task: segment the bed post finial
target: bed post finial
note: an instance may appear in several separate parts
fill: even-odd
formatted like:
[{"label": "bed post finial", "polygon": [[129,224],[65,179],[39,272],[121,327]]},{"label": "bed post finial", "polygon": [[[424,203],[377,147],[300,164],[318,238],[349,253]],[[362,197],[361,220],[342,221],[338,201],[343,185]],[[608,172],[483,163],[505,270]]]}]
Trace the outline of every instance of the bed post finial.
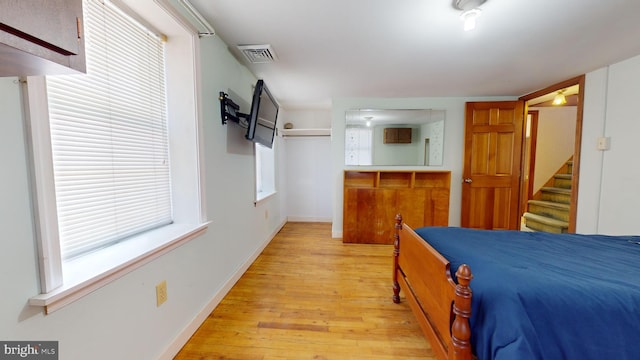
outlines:
[{"label": "bed post finial", "polygon": [[471,360],[472,356],[470,342],[470,328],[469,319],[471,315],[471,302],[472,292],[469,286],[470,282],[473,277],[470,267],[466,264],[461,264],[456,273],[458,281],[455,290],[455,300],[453,306],[453,313],[456,315],[451,328],[453,348],[453,359],[458,360]]},{"label": "bed post finial", "polygon": [[394,303],[400,303],[400,298],[399,294],[400,292],[400,286],[398,282],[398,271],[399,243],[399,233],[402,229],[402,218],[401,214],[396,214],[395,219],[394,243],[393,262],[393,296],[392,298]]}]

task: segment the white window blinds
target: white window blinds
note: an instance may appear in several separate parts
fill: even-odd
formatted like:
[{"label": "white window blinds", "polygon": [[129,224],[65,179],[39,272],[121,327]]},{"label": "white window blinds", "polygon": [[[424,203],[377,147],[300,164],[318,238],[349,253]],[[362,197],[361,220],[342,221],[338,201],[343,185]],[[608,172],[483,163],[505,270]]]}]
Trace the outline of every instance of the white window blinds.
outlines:
[{"label": "white window blinds", "polygon": [[170,223],[172,219],[169,165],[163,41],[109,3],[95,0],[85,0],[85,37],[88,74],[53,77],[47,77],[47,86],[58,219],[62,257],[67,259],[122,240],[129,236]]},{"label": "white window blinds", "polygon": [[345,165],[372,165],[372,156],[373,158],[372,150],[373,132],[371,128],[351,127],[347,127],[345,130]]}]

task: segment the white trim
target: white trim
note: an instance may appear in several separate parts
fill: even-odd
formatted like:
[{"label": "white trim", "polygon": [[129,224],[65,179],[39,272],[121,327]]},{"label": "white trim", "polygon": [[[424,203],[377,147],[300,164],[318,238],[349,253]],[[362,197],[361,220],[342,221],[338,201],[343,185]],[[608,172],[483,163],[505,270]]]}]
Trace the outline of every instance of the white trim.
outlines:
[{"label": "white trim", "polygon": [[139,24],[149,32],[151,33],[159,39],[166,39],[166,36],[153,25],[137,13],[130,8],[124,1],[120,0],[109,0],[113,8],[129,17]]},{"label": "white trim", "polygon": [[[208,221],[207,216],[206,195],[205,162],[205,151],[204,130],[204,120],[203,109],[201,105],[202,85],[199,38],[197,30],[192,33],[191,39],[193,52],[193,78],[194,104],[196,111],[195,143],[197,154],[196,169],[198,176],[198,193],[200,217],[200,221],[204,222]],[[183,25],[184,19],[179,22]],[[185,31],[189,27],[185,25]],[[169,6],[174,11],[173,7]]]},{"label": "white trim", "polygon": [[262,193],[257,193],[256,198],[256,199],[254,202],[254,206],[256,206],[261,203],[265,201],[276,194],[278,192],[276,191],[272,191],[263,196]]},{"label": "white trim", "polygon": [[341,231],[332,231],[332,238],[341,238],[339,239],[343,238],[343,232]]},{"label": "white trim", "polygon": [[256,206],[261,202],[276,194],[277,191],[276,186],[276,176],[275,141],[271,148],[262,145],[258,143],[254,143],[255,195],[254,207]]},{"label": "white trim", "polygon": [[182,6],[206,31],[199,32],[199,36],[211,36],[215,35],[215,31],[213,27],[201,14],[188,0],[178,0]]},{"label": "white trim", "polygon": [[164,350],[158,360],[172,360],[176,355],[188,341],[191,337],[218,305],[232,288],[258,257],[286,223],[284,220],[267,239],[262,245],[258,247],[250,257],[246,260],[213,297],[197,314],[182,330],[178,335]]},{"label": "white trim", "polygon": [[331,136],[331,129],[319,129],[311,128],[309,129],[284,129],[280,130],[280,133],[283,138],[292,137],[308,137],[327,136]]},{"label": "white trim", "polygon": [[[201,235],[207,231],[209,223],[197,225],[169,225],[156,231],[152,231],[138,237],[81,257],[65,265],[65,282],[62,286],[50,292],[34,296],[29,299],[29,304],[33,306],[40,306],[45,307],[45,313],[49,314],[71,303],[161,256],[187,242]],[[128,255],[135,252],[135,256],[124,258],[117,255],[124,253]],[[150,242],[156,245],[152,250],[148,251]],[[166,240],[169,232],[171,234],[170,240]],[[83,272],[79,273],[75,268],[80,268]],[[127,247],[126,251],[121,251]]]},{"label": "white trim", "polygon": [[308,217],[292,216],[288,216],[286,221],[293,222],[326,222],[331,223],[332,221],[332,217]]},{"label": "white trim", "polygon": [[153,0],[158,6],[175,20],[179,24],[181,25],[183,29],[195,35],[195,38],[198,39],[199,30],[188,20],[173,6],[169,0]]},{"label": "white trim", "polygon": [[[40,261],[40,282],[41,292],[49,292],[61,286],[63,282],[61,252],[59,244],[59,237],[55,188],[53,181],[31,181],[35,196],[34,202],[37,208],[35,212],[37,227],[38,254]],[[27,113],[28,140],[32,153],[31,160],[34,179],[53,179],[53,163],[51,149],[51,138],[49,125],[48,102],[46,94],[46,82],[44,77],[28,77],[26,83],[23,81],[23,97],[27,103],[26,108]],[[36,97],[27,94],[42,94]]]}]

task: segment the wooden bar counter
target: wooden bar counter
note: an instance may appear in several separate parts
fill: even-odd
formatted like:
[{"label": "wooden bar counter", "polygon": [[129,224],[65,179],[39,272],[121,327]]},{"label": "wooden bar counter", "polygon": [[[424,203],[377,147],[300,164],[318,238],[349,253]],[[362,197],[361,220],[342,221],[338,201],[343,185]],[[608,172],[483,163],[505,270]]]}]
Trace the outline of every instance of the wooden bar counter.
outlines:
[{"label": "wooden bar counter", "polygon": [[425,226],[448,226],[451,171],[393,171],[379,170],[361,171],[345,170],[344,175],[343,234],[343,243],[393,244],[393,221],[395,214],[402,213],[405,222],[414,228]]}]

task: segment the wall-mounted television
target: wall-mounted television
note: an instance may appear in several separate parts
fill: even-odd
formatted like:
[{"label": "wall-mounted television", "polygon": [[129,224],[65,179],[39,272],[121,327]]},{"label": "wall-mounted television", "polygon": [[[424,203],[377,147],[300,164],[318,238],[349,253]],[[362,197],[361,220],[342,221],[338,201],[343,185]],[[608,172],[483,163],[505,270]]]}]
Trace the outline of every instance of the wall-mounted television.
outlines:
[{"label": "wall-mounted television", "polygon": [[258,80],[255,87],[252,102],[247,131],[246,136],[247,139],[271,148],[276,130],[276,124],[279,107],[276,101],[269,91],[263,80]]},{"label": "wall-mounted television", "polygon": [[279,107],[277,102],[270,93],[263,80],[258,80],[255,86],[252,99],[251,108],[249,113],[241,113],[239,107],[226,93],[221,92],[219,97],[221,110],[221,116],[222,124],[226,124],[229,120],[244,128],[247,128],[246,139],[263,145],[272,148],[274,138],[276,131],[276,124]]}]

